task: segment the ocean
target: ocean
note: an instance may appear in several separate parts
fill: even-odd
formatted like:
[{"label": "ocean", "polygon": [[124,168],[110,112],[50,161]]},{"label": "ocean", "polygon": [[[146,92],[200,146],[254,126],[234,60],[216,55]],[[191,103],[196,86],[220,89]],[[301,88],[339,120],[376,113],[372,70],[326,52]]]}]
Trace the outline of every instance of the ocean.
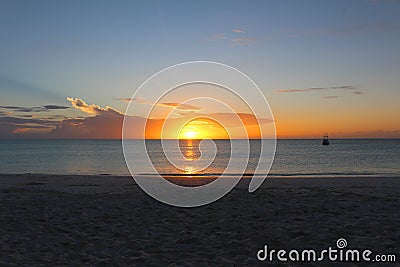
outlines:
[{"label": "ocean", "polygon": [[[400,176],[400,139],[343,139],[339,140],[331,140],[331,146],[321,146],[321,140],[278,140],[275,157],[270,173],[270,177],[342,177],[365,176]],[[130,175],[129,171],[126,165],[120,140],[0,140],[0,173],[76,174],[86,174]],[[230,142],[226,140],[216,140],[217,154],[216,159],[206,170],[196,170],[192,165],[201,154],[196,145],[190,144],[182,144],[181,151],[185,157],[184,168],[180,170],[172,166],[166,159],[160,145],[159,141],[153,140],[147,143],[148,150],[152,160],[159,172],[171,175],[213,175],[221,173],[225,169],[230,156]],[[257,158],[257,140],[252,140],[249,166],[245,173],[251,174]],[[131,171],[136,174],[147,174],[149,170],[144,169],[140,161],[145,159],[145,155],[136,155],[140,158]],[[247,159],[247,154],[232,156],[233,163]],[[133,150],[140,140],[130,140]],[[240,169],[231,171],[230,175],[239,175]],[[247,141],[241,140],[236,140],[233,142],[242,142],[244,146]],[[269,171],[266,165],[265,172]]]}]

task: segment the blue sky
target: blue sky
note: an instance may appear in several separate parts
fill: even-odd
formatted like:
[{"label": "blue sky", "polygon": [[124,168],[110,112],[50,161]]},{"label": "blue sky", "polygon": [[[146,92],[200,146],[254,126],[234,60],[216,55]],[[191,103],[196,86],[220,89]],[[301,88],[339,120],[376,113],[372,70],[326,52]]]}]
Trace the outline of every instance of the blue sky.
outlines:
[{"label": "blue sky", "polygon": [[[76,97],[103,107],[110,106],[123,112],[127,104],[113,99],[131,96],[136,88],[150,75],[168,66],[187,61],[208,60],[228,64],[246,73],[260,86],[270,102],[276,119],[287,125],[290,114],[296,113],[304,121],[322,110],[328,112],[337,126],[327,130],[341,132],[340,121],[345,120],[346,112],[353,114],[349,119],[359,121],[371,116],[373,120],[383,120],[385,124],[377,124],[372,127],[360,124],[359,131],[400,131],[400,120],[394,115],[400,111],[397,104],[400,94],[400,52],[400,2],[387,0],[361,1],[7,1],[0,1],[0,105],[32,107],[51,104],[60,105],[70,105],[65,97]],[[282,93],[276,91],[288,89],[300,90],[314,87],[327,88],[326,90]],[[331,89],[339,86],[353,86],[355,91]],[[79,116],[79,110],[66,112]]]}]

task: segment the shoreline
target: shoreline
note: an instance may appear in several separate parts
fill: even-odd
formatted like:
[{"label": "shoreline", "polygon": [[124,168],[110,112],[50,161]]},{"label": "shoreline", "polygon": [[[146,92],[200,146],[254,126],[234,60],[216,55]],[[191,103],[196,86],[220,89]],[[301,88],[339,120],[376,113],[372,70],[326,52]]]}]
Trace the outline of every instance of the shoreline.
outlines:
[{"label": "shoreline", "polygon": [[[25,188],[61,191],[66,192],[79,192],[83,193],[98,192],[111,192],[121,190],[125,191],[130,187],[138,187],[132,176],[126,175],[110,175],[106,174],[100,175],[43,174],[34,174],[26,173],[24,174],[0,174],[0,188]],[[259,189],[295,188],[383,188],[387,187],[396,188],[400,188],[400,176],[378,176],[326,177],[322,176],[316,177],[292,177],[267,177],[262,184]],[[166,179],[178,185],[185,186],[200,186],[211,182],[217,178],[210,176],[202,176],[198,177],[186,176],[165,176]],[[250,181],[259,178],[242,177],[234,188],[243,188],[247,189]],[[148,175],[148,179],[160,179],[159,177]],[[230,179],[229,176],[220,179]]]}]

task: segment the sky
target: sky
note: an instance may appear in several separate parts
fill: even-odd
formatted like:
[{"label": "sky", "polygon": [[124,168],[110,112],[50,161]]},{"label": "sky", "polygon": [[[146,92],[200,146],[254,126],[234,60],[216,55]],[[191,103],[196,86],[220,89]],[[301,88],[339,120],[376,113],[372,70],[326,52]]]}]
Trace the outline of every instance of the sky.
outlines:
[{"label": "sky", "polygon": [[[400,52],[400,1],[393,0],[297,1],[55,1],[10,1],[0,0],[0,138],[121,138],[122,121],[128,104],[135,91],[148,77],[169,66],[188,61],[201,60],[219,62],[229,65],[243,72],[256,82],[270,104],[278,138],[321,138],[324,131],[334,138],[400,138]],[[215,114],[215,109],[207,112]]]}]

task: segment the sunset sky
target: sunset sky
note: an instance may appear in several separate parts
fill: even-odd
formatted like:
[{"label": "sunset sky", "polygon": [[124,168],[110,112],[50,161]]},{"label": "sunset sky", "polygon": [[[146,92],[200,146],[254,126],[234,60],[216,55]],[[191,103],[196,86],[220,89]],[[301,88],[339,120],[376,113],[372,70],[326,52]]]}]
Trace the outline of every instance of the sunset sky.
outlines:
[{"label": "sunset sky", "polygon": [[[188,61],[201,60],[221,62],[236,68],[245,73],[257,83],[268,100],[274,116],[278,138],[321,138],[324,131],[330,133],[331,138],[400,138],[400,2],[395,0],[323,1],[71,1],[17,1],[0,2],[0,138],[120,138],[122,122],[127,105],[135,90],[151,75],[169,66]],[[196,109],[196,105],[180,106],[181,114],[215,115],[226,118],[227,114],[213,110]],[[173,100],[161,103],[160,108],[167,111],[177,106]],[[189,128],[201,124],[201,120],[186,128],[186,138],[191,136]],[[146,99],[141,99],[139,104],[146,105]],[[143,123],[144,118],[137,117],[138,123]],[[226,134],[218,129],[221,138]],[[266,121],[272,118],[258,118]]]}]

